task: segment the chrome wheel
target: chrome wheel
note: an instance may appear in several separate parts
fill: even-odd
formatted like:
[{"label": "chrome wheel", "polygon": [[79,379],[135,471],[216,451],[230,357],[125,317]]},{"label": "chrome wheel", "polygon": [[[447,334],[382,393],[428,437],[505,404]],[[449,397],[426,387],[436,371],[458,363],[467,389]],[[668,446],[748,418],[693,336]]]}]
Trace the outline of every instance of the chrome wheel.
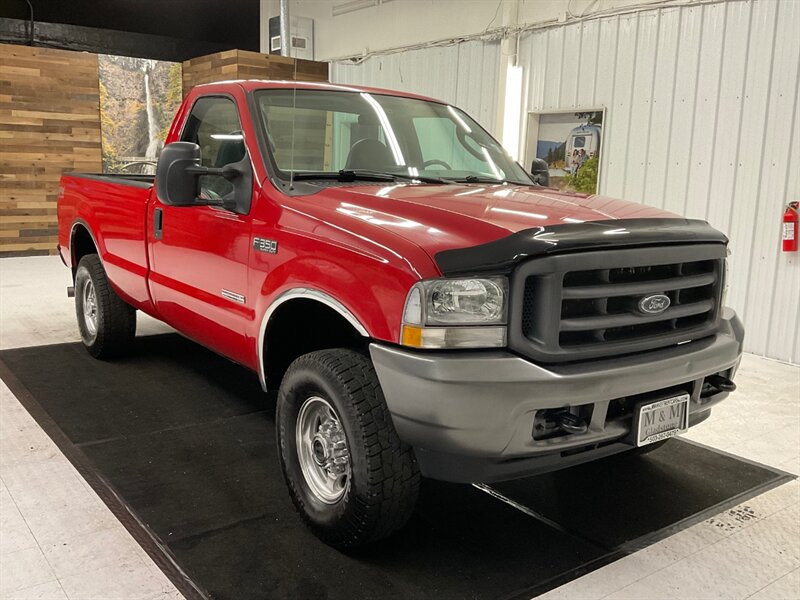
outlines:
[{"label": "chrome wheel", "polygon": [[323,503],[334,504],[345,494],[350,478],[350,455],[344,431],[337,413],[328,401],[320,397],[314,396],[306,399],[301,407],[297,418],[296,431],[296,444],[299,462],[304,478],[313,494]]},{"label": "chrome wheel", "polygon": [[82,296],[83,319],[87,335],[92,339],[96,338],[97,332],[97,302],[95,290],[92,280],[88,277],[83,288]]}]

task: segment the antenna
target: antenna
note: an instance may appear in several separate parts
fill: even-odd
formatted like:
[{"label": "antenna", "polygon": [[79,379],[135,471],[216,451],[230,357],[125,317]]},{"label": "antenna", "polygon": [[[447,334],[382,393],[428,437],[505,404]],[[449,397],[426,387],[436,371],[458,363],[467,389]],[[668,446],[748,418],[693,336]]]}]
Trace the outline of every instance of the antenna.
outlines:
[{"label": "antenna", "polygon": [[290,175],[289,190],[293,191],[295,150],[295,133],[296,111],[297,74],[297,58],[292,56],[292,45],[288,14],[288,2],[286,2],[286,15],[287,47],[288,56],[294,60],[292,109],[291,147],[290,170]]}]

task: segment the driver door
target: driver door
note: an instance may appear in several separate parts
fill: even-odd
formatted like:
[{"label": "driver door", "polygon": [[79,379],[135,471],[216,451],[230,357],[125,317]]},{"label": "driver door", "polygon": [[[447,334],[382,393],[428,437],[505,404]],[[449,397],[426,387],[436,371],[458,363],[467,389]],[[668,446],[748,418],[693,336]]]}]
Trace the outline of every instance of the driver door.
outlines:
[{"label": "driver door", "polygon": [[[157,311],[165,321],[187,336],[239,362],[247,362],[246,325],[252,318],[252,299],[246,298],[251,226],[251,217],[212,206],[170,206],[154,200],[150,223],[151,247],[151,291]],[[238,108],[234,100],[226,96],[202,96],[195,101],[180,139],[198,144],[202,150],[202,166],[219,167],[241,160],[247,154],[241,131]],[[220,176],[211,175],[200,177],[200,196],[210,199],[222,198],[234,191],[231,182]]]}]

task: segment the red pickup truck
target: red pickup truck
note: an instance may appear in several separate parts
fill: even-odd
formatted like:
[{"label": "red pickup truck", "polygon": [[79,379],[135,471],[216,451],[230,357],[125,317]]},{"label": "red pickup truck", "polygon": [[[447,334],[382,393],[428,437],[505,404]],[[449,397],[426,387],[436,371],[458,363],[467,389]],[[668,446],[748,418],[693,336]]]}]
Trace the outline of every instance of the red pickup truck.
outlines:
[{"label": "red pickup truck", "polygon": [[349,547],[380,539],[403,525],[413,511],[421,476],[456,482],[493,482],[561,468],[628,450],[647,451],[708,417],[711,407],[735,388],[732,379],[740,359],[744,328],[733,311],[724,307],[726,238],[708,225],[636,203],[561,192],[538,185],[481,126],[460,109],[435,100],[390,91],[311,83],[237,81],[199,86],[187,96],[173,123],[154,176],[70,173],[62,178],[58,204],[60,255],[72,271],[78,325],[85,347],[96,358],[110,358],[130,348],[138,310],[164,321],[186,336],[257,372],[264,389],[278,390],[276,424],[281,464],[293,502],[311,529],[332,546]]}]

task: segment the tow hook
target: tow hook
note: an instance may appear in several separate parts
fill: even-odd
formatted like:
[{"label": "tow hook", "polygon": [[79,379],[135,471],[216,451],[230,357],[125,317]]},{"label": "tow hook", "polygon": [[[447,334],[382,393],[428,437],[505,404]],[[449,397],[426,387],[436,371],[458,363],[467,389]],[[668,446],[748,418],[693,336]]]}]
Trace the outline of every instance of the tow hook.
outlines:
[{"label": "tow hook", "polygon": [[558,424],[561,429],[567,433],[572,434],[581,434],[586,432],[588,428],[588,425],[585,420],[569,412],[564,412],[558,415]]},{"label": "tow hook", "polygon": [[735,391],[737,387],[733,381],[728,378],[718,374],[714,374],[706,378],[706,382],[721,392],[731,392]]}]

